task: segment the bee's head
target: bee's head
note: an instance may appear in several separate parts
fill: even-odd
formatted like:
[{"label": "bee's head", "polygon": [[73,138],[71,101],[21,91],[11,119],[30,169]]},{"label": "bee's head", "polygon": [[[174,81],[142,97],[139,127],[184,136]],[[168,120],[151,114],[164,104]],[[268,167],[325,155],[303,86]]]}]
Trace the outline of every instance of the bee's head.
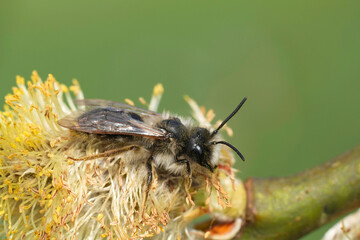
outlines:
[{"label": "bee's head", "polygon": [[245,102],[248,99],[245,97],[231,114],[222,122],[218,128],[211,133],[207,129],[198,127],[193,129],[190,134],[190,138],[187,147],[187,152],[188,156],[202,166],[207,167],[212,173],[216,166],[212,166],[211,161],[211,155],[213,151],[214,145],[218,144],[222,144],[227,146],[236,152],[243,161],[245,161],[245,158],[243,156],[234,146],[227,142],[223,141],[214,141],[213,139],[221,128],[233,117]]},{"label": "bee's head", "polygon": [[186,147],[186,152],[188,156],[200,165],[207,168],[208,168],[212,173],[215,167],[211,164],[210,160],[212,152],[212,148],[213,148],[212,144],[209,144],[211,138],[211,133],[207,129],[199,127],[198,127],[191,129],[189,141]]}]

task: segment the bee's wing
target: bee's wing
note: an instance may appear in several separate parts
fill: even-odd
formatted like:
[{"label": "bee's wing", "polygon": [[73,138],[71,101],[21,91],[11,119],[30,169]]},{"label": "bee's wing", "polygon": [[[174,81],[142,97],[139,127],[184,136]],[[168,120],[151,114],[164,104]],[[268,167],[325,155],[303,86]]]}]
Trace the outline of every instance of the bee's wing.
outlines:
[{"label": "bee's wing", "polygon": [[111,107],[121,109],[126,109],[134,111],[138,113],[141,113],[151,115],[160,115],[159,113],[146,109],[130,105],[123,103],[115,102],[107,100],[99,99],[83,99],[79,100],[75,100],[78,105],[80,106],[84,106],[92,108],[105,107]]},{"label": "bee's wing", "polygon": [[101,107],[91,106],[95,109],[88,111],[80,110],[73,113],[58,121],[58,124],[62,126],[76,131],[99,134],[129,135],[133,135],[154,138],[163,138],[167,133],[154,125],[161,120],[161,115],[157,113],[151,114],[146,112],[136,111],[131,108],[128,109],[124,108],[118,108],[106,106]]}]

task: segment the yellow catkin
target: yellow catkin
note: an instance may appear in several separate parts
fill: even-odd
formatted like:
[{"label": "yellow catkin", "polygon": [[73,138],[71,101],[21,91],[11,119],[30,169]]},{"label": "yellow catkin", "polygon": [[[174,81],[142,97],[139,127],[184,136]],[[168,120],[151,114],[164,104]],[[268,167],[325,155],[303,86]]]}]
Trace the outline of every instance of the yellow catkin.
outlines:
[{"label": "yellow catkin", "polygon": [[[73,80],[73,85],[69,87],[59,83],[53,75],[49,74],[46,80],[42,81],[38,73],[33,70],[30,81],[25,81],[24,77],[16,76],[17,87],[13,87],[13,94],[8,94],[5,98],[6,105],[0,115],[0,182],[3,183],[0,193],[0,217],[3,223],[0,227],[0,232],[5,232],[9,239],[83,239],[88,238],[130,239],[153,238],[176,240],[179,236],[185,237],[185,224],[180,216],[193,207],[185,202],[196,202],[193,196],[199,189],[185,189],[183,177],[160,178],[154,171],[155,179],[151,186],[147,202],[143,202],[146,183],[144,164],[127,161],[126,156],[101,157],[90,161],[76,161],[72,160],[118,148],[116,141],[103,142],[94,136],[83,134],[60,127],[56,122],[77,108],[71,96],[70,91],[79,99],[83,96],[78,80]],[[219,180],[211,180],[198,174],[194,174],[200,187],[207,180],[224,206],[228,203],[227,194],[219,184]],[[149,104],[142,98],[138,100],[145,106],[157,108],[164,90],[160,83],[153,88],[153,96]],[[232,154],[228,154],[228,150],[222,150],[220,160],[229,165],[233,164]],[[211,109],[203,118],[207,125],[215,117]],[[195,101],[189,98],[193,108],[199,108]],[[126,99],[127,104],[134,105],[133,101]],[[206,112],[198,111],[198,115]],[[86,236],[91,232],[94,236]],[[169,185],[167,179],[172,179]]]}]

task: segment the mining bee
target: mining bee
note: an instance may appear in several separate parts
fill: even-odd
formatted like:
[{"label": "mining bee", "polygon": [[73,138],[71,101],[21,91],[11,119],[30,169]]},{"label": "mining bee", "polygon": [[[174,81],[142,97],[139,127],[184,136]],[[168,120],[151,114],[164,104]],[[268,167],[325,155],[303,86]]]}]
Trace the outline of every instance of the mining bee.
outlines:
[{"label": "mining bee", "polygon": [[65,117],[59,120],[58,124],[64,127],[75,131],[104,136],[109,138],[114,136],[123,139],[121,146],[119,148],[110,150],[105,152],[73,160],[83,161],[105,157],[115,156],[130,151],[142,148],[146,149],[146,154],[141,157],[141,161],[146,164],[148,174],[146,196],[147,196],[153,177],[153,167],[165,170],[173,174],[184,175],[191,176],[191,163],[197,164],[201,167],[213,172],[217,165],[218,161],[215,146],[218,144],[226,145],[236,152],[242,160],[245,160],[243,156],[234,146],[227,142],[219,139],[217,135],[218,131],[234,116],[245,102],[247,100],[246,96],[227,118],[220,124],[218,128],[212,131],[202,127],[195,126],[189,122],[183,121],[174,116],[168,116],[156,112],[126,104],[104,100],[92,99],[78,100],[76,104],[88,107],[86,111],[80,110]]}]

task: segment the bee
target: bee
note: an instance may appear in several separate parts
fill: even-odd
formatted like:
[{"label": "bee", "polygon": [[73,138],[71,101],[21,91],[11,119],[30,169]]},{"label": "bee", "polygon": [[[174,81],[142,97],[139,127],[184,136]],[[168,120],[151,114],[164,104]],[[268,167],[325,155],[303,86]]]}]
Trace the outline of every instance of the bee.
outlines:
[{"label": "bee", "polygon": [[219,130],[235,115],[247,99],[246,96],[224,121],[220,124],[218,128],[212,131],[209,129],[193,125],[181,120],[177,117],[173,116],[166,117],[160,113],[122,103],[96,99],[92,99],[78,100],[76,104],[86,106],[88,110],[80,110],[69,115],[59,120],[58,124],[66,128],[79,132],[98,135],[109,138],[116,136],[117,137],[123,139],[121,147],[97,154],[76,159],[69,157],[74,160],[82,161],[117,155],[141,148],[146,148],[147,155],[141,159],[146,165],[148,175],[147,178],[147,194],[151,185],[153,177],[153,165],[166,171],[176,174],[184,174],[191,177],[191,164],[193,163],[212,172],[217,168],[218,161],[215,146],[221,144],[228,146],[244,161],[245,159],[238,149],[229,143],[219,139],[217,135]]}]

